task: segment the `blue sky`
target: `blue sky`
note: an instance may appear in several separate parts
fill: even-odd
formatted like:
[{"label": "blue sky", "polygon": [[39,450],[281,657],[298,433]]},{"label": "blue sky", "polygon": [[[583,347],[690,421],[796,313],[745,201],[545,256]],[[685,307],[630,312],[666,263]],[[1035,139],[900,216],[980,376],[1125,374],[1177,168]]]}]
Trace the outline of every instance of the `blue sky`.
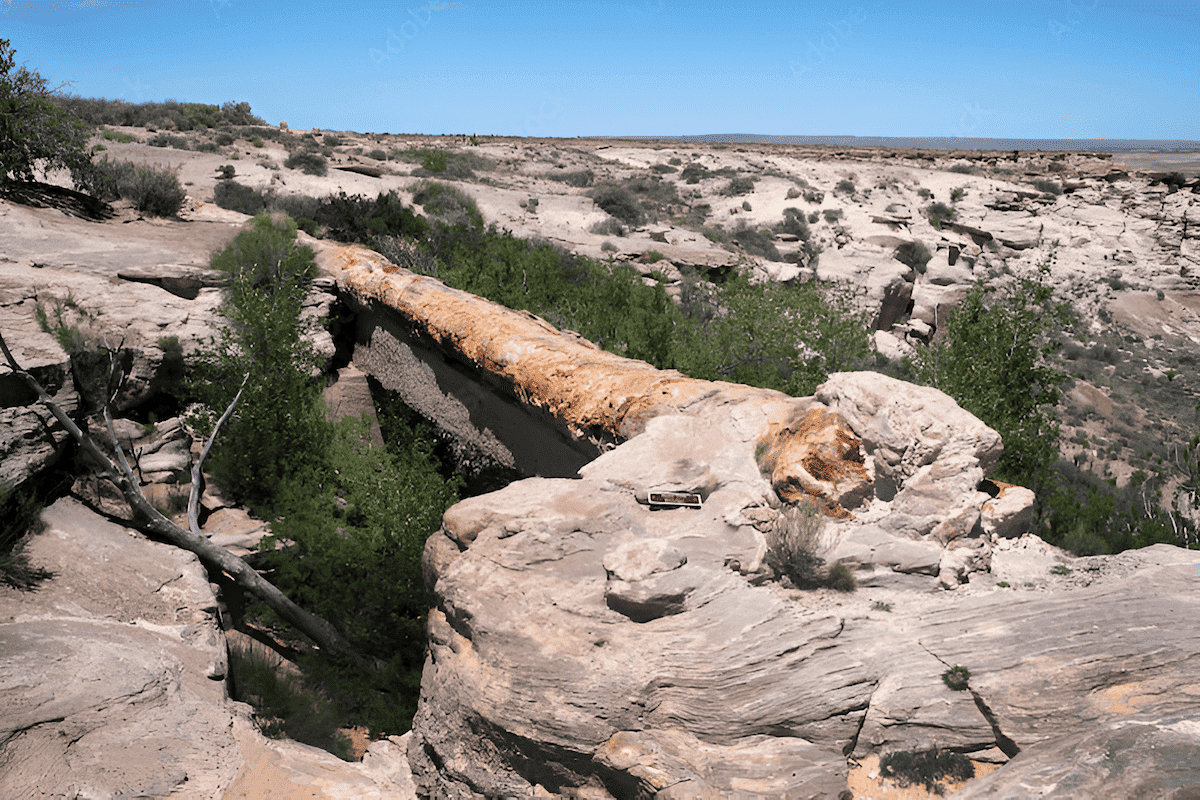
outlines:
[{"label": "blue sky", "polygon": [[82,96],[180,102],[247,101],[268,123],[367,132],[557,136],[739,133],[809,135],[1200,139],[1200,4],[1194,0],[1130,3],[1077,0],[1029,2],[820,3],[812,2],[529,2],[408,0],[404,2],[275,3],[244,0],[0,0],[0,38],[10,39],[20,62]]}]

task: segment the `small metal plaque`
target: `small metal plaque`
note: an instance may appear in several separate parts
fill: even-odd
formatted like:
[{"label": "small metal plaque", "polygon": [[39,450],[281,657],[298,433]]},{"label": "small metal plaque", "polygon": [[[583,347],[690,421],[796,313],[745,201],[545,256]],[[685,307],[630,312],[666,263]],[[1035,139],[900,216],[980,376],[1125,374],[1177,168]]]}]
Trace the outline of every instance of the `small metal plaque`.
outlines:
[{"label": "small metal plaque", "polygon": [[669,492],[648,492],[648,504],[653,508],[674,508],[681,507],[697,509],[701,508],[701,498],[699,494],[693,493]]}]

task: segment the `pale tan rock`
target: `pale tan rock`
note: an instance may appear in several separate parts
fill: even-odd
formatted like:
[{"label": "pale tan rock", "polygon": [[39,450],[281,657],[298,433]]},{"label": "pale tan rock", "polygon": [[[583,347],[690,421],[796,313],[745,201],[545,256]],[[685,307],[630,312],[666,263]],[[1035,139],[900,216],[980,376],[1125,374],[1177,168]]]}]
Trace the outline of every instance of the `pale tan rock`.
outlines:
[{"label": "pale tan rock", "polygon": [[1000,494],[985,502],[981,510],[981,525],[984,533],[994,538],[1015,538],[1027,532],[1032,521],[1034,504],[1037,497],[1032,491],[1024,487],[996,482],[1000,489]]}]

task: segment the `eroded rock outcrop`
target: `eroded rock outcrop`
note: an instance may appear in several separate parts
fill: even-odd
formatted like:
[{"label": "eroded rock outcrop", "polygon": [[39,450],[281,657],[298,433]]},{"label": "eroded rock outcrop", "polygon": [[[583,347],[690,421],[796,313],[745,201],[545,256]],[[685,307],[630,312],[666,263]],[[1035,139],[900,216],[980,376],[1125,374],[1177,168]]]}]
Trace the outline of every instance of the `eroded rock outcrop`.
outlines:
[{"label": "eroded rock outcrop", "polygon": [[[580,797],[838,797],[846,787],[847,757],[949,746],[978,760],[1005,764],[969,791],[1016,797],[1036,786],[1047,796],[1073,796],[1091,781],[1098,761],[1125,794],[1190,785],[1200,734],[1186,719],[1200,673],[1190,594],[1200,574],[1200,556],[1165,545],[1108,559],[1072,560],[1023,532],[1033,496],[983,481],[1002,453],[999,437],[943,394],[867,373],[833,375],[811,399],[699,381],[606,354],[527,315],[512,313],[345,248],[326,255],[343,287],[390,308],[421,337],[480,371],[484,379],[561,421],[571,434],[606,448],[572,478],[530,478],[451,507],[425,551],[425,576],[437,600],[429,621],[430,649],[409,756],[420,791],[434,797],[513,796],[541,792]],[[852,566],[861,584],[855,595],[790,592],[768,578],[765,532],[779,524],[782,503],[815,501],[827,510],[820,546],[825,558]],[[696,494],[700,508],[651,505],[658,492]],[[967,691],[953,691],[941,674],[960,664],[972,672]],[[1123,742],[1141,748],[1134,757],[1112,755]],[[1092,761],[1063,759],[1077,745]]]}]

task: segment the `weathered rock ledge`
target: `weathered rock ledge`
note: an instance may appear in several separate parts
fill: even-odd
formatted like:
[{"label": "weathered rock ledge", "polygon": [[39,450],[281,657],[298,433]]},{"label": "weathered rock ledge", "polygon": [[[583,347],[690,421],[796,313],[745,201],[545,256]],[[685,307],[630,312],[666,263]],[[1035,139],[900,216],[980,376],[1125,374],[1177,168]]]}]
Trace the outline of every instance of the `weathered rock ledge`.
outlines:
[{"label": "weathered rock ledge", "polygon": [[[534,477],[453,506],[425,550],[425,571],[437,602],[429,617],[430,649],[409,756],[420,791],[432,797],[522,796],[542,792],[575,797],[838,797],[845,789],[849,758],[942,746],[1005,766],[965,788],[960,796],[1027,797],[1154,796],[1200,783],[1200,730],[1193,718],[1200,692],[1200,648],[1195,611],[1200,555],[1164,545],[1115,557],[1074,560],[1021,531],[1032,497],[1015,486],[990,495],[981,481],[1002,452],[997,435],[942,394],[866,373],[834,375],[811,399],[699,381],[606,354],[527,315],[512,312],[396,268],[355,248],[336,248],[321,256],[344,290],[394,311],[411,332],[607,450],[571,478]],[[820,541],[825,557],[854,566],[861,588],[854,594],[785,591],[763,568],[767,532],[782,523],[780,500],[818,499],[828,513]],[[654,491],[694,492],[704,499],[701,508],[653,509],[646,501]],[[955,664],[971,670],[969,691],[951,691],[940,675]]]}]

